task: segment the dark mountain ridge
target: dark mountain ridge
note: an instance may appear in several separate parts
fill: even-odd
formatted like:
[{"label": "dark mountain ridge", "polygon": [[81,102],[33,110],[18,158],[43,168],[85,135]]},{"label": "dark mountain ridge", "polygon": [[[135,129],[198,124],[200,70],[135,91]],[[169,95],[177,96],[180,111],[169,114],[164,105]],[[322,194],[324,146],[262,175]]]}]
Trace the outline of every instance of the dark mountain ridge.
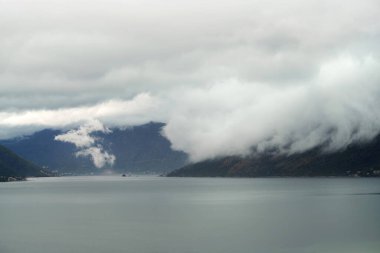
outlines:
[{"label": "dark mountain ridge", "polygon": [[40,177],[47,176],[50,174],[38,166],[30,162],[25,160],[14,153],[8,149],[0,145],[0,182],[5,181],[21,180],[27,177]]},{"label": "dark mountain ridge", "polygon": [[351,145],[343,150],[331,153],[324,153],[320,147],[303,153],[288,155],[281,155],[270,153],[258,155],[253,155],[249,157],[240,157],[234,156],[226,157],[194,163],[169,173],[168,176],[189,177],[302,177],[325,176],[351,176],[374,177],[380,176],[380,135],[371,142],[364,144],[357,144]]}]

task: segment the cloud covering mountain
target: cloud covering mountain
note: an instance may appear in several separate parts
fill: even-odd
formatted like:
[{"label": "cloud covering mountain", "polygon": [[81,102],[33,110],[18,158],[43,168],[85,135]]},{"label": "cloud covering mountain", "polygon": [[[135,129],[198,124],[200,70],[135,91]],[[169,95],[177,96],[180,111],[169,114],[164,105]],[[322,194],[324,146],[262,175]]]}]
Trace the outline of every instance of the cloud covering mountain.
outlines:
[{"label": "cloud covering mountain", "polygon": [[49,127],[70,129],[98,119],[108,127],[140,124],[151,121],[159,121],[167,123],[162,133],[171,141],[173,148],[187,152],[193,161],[227,155],[246,155],[254,149],[260,151],[275,148],[284,153],[295,153],[324,144],[327,151],[345,148],[350,143],[370,140],[380,132],[380,2],[375,0],[351,1],[336,0],[328,1],[275,0],[199,1],[148,0],[108,1],[45,1],[7,0],[1,2],[0,15],[0,138],[7,138]]},{"label": "cloud covering mountain", "polygon": [[107,165],[112,166],[116,158],[113,154],[109,154],[103,147],[98,141],[99,137],[95,137],[91,135],[94,132],[99,132],[107,134],[112,132],[101,123],[97,120],[94,120],[82,126],[78,129],[69,131],[66,133],[55,136],[54,140],[66,142],[74,144],[79,150],[76,152],[76,156],[90,156],[94,164],[97,168],[101,168]]}]

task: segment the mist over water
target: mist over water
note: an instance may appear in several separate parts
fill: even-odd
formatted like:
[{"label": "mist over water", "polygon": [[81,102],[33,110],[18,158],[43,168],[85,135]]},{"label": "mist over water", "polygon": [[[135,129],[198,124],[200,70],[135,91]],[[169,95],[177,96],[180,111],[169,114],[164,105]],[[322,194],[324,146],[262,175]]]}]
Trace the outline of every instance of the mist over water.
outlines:
[{"label": "mist over water", "polygon": [[274,253],[310,253],[314,252],[335,253],[376,253],[380,251],[380,179],[207,179],[144,177],[132,177],[126,178],[106,176],[98,177],[45,178],[21,182],[0,184],[0,253],[42,253],[46,252],[63,253],[73,253],[135,252],[154,253],[203,252],[212,253],[251,252]]}]

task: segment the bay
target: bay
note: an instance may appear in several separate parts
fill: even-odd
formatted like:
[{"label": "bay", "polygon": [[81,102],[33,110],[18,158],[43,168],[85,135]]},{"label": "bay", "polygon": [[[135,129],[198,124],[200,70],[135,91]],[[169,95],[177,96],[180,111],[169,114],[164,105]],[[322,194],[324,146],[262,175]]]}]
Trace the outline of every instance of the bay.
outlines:
[{"label": "bay", "polygon": [[107,252],[156,253],[249,253],[307,253],[324,252],[328,253],[373,252],[380,253],[380,180],[375,178],[281,178],[259,179],[202,178],[126,177],[114,176],[95,176],[89,177],[35,178],[24,182],[0,183],[0,253],[103,253]]}]

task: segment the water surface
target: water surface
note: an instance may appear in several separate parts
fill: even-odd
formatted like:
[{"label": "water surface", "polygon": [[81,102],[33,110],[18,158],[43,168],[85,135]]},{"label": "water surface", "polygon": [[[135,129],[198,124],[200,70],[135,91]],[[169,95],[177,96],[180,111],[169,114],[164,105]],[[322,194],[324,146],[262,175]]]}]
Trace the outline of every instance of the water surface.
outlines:
[{"label": "water surface", "polygon": [[329,253],[380,252],[380,179],[349,178],[287,179],[237,179],[203,178],[118,177],[107,176],[103,177],[71,177],[31,179],[25,182],[0,183],[0,253],[117,253],[121,252],[142,253],[291,253],[311,253],[324,252]]}]

